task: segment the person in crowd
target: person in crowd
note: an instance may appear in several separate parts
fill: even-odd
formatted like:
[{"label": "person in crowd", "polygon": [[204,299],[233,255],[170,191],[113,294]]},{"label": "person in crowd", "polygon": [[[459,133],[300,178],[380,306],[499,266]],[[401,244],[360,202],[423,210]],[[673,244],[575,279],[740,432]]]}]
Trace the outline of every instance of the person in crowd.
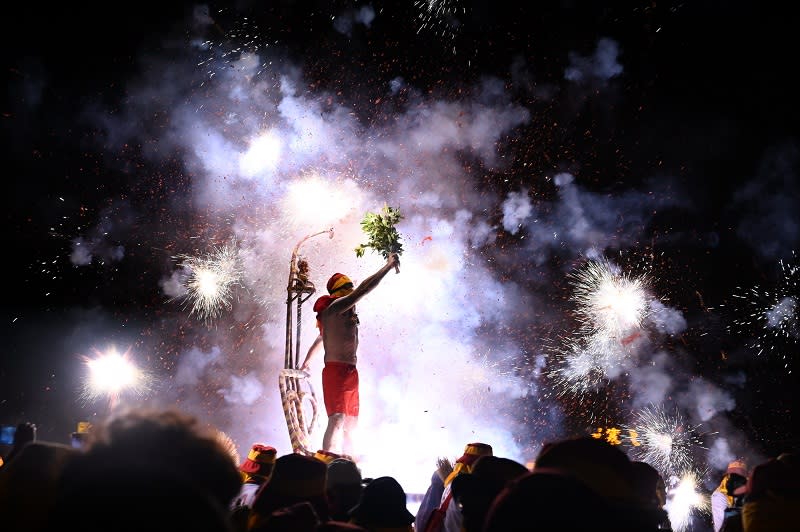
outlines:
[{"label": "person in crowd", "polygon": [[797,480],[800,476],[800,464],[797,452],[785,452],[754,467],[748,480],[748,491],[742,510],[742,528],[746,532],[800,531],[800,485]]},{"label": "person in crowd", "polygon": [[231,504],[231,520],[236,531],[243,532],[247,529],[251,508],[258,489],[270,479],[275,464],[277,452],[274,447],[257,443],[252,445],[245,460],[239,466],[239,470],[242,476],[242,485],[238,495],[234,499]]},{"label": "person in crowd", "polygon": [[658,529],[666,518],[666,513],[661,508],[654,508],[637,489],[632,464],[625,452],[604,440],[591,437],[582,437],[561,440],[544,445],[536,458],[534,471],[541,468],[559,472],[577,479],[599,496],[607,514],[612,515],[616,530],[634,530],[638,532],[654,531]]},{"label": "person in crowd", "polygon": [[644,504],[656,510],[660,510],[664,511],[664,517],[659,530],[671,531],[671,525],[668,516],[665,511],[666,500],[666,485],[664,479],[656,468],[644,461],[631,461],[634,489],[643,498]]},{"label": "person in crowd", "polygon": [[726,512],[731,515],[730,509],[733,509],[737,514],[743,502],[743,498],[747,489],[746,483],[747,483],[748,472],[746,463],[742,460],[734,460],[729,463],[719,485],[715,489],[712,493],[711,498],[711,503],[712,521],[714,532],[721,532],[726,515]]},{"label": "person in crowd", "polygon": [[37,429],[35,424],[30,422],[24,422],[17,425],[15,430],[11,448],[8,453],[4,458],[4,464],[7,464],[30,442],[36,441],[37,437]]},{"label": "person in crowd", "polygon": [[316,512],[313,505],[307,501],[300,501],[285,507],[276,509],[263,519],[250,528],[248,532],[315,532],[322,522]]},{"label": "person in crowd", "polygon": [[329,520],[328,502],[326,496],[326,488],[327,466],[324,462],[313,457],[299,453],[288,453],[277,458],[270,480],[261,487],[257,492],[251,508],[249,523],[250,531],[263,528],[274,512],[285,509],[297,503],[308,502],[311,506],[318,521],[324,522]]},{"label": "person in crowd", "polygon": [[329,465],[332,462],[337,459],[342,458],[352,459],[350,456],[339,454],[331,451],[327,451],[323,449],[319,449],[312,455],[318,459]]},{"label": "person in crowd", "polygon": [[416,531],[424,531],[427,523],[433,513],[437,510],[441,503],[444,490],[444,482],[454,470],[454,467],[447,457],[439,457],[437,460],[437,465],[431,477],[430,483],[421,501],[416,514],[414,526]]},{"label": "person in crowd", "polygon": [[[471,472],[461,474],[455,477],[452,482],[452,503],[448,512],[455,508],[460,509],[463,523],[461,529],[465,532],[481,532],[490,506],[495,497],[504,489],[509,482],[529,472],[528,468],[524,465],[511,459],[488,455],[478,457],[473,466]],[[449,519],[445,516],[445,528]]]},{"label": "person in crowd", "polygon": [[500,491],[491,504],[485,518],[483,532],[576,531],[593,531],[607,528],[616,531],[621,531],[613,521],[614,516],[603,498],[575,476],[555,469],[535,467],[533,471],[512,480]]},{"label": "person in crowd", "polygon": [[491,445],[480,442],[466,444],[464,452],[456,461],[452,471],[444,480],[441,500],[439,506],[431,512],[430,516],[425,524],[424,532],[436,532],[444,530],[460,532],[462,520],[461,511],[456,505],[452,505],[452,482],[458,475],[471,472],[474,464],[479,457],[494,455]]},{"label": "person in crowd", "polygon": [[363,488],[363,481],[361,472],[356,463],[346,458],[337,458],[328,464],[326,483],[326,494],[328,502],[331,520],[340,521],[349,521],[349,510],[358,504]]},{"label": "person in crowd", "polygon": [[38,440],[28,442],[19,452],[13,461],[6,467],[0,468],[0,530],[7,532],[38,532],[42,530],[53,505],[58,479],[65,465],[80,452],[65,444]]},{"label": "person in crowd", "polygon": [[162,531],[187,530],[209,532],[227,532],[231,530],[229,506],[241,487],[241,477],[230,454],[219,441],[216,429],[201,424],[197,418],[177,410],[133,409],[115,414],[106,422],[93,430],[93,437],[88,447],[65,466],[60,477],[52,510],[45,528],[47,532],[60,532],[68,523],[85,532],[112,530],[135,531],[141,530]]},{"label": "person in crowd", "polygon": [[317,315],[317,323],[320,333],[310,347],[300,369],[308,372],[310,363],[320,349],[324,350],[324,367],[322,373],[323,397],[328,417],[328,422],[322,443],[323,450],[343,453],[353,457],[358,456],[355,451],[354,433],[357,425],[360,408],[359,387],[359,374],[356,366],[359,340],[358,329],[360,322],[355,308],[357,303],[377,286],[391,269],[399,266],[399,257],[395,252],[388,255],[386,264],[355,287],[352,281],[344,274],[336,273],[330,277],[326,285],[329,295],[319,297],[313,307]]},{"label": "person in crowd", "polygon": [[239,466],[239,470],[242,476],[242,486],[238,494],[234,499],[231,505],[232,510],[243,506],[249,508],[251,507],[257,491],[264,484],[268,481],[272,473],[276,460],[277,451],[274,447],[258,443],[252,445],[247,457]]},{"label": "person in crowd", "polygon": [[362,527],[371,532],[413,532],[414,515],[409,512],[407,506],[407,497],[403,488],[395,478],[390,476],[383,476],[371,480],[364,488],[357,505],[350,510],[350,522]]},{"label": "person in crowd", "polygon": [[77,423],[76,431],[70,433],[70,444],[73,448],[82,449],[86,447],[88,441],[91,436],[91,423],[84,421],[82,421]]}]

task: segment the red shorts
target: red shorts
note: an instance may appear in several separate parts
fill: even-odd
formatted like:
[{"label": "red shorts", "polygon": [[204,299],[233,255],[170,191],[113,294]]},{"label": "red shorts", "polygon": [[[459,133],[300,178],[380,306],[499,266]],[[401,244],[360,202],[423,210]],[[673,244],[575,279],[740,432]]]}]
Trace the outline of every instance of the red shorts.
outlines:
[{"label": "red shorts", "polygon": [[357,417],[359,414],[359,380],[358,371],[355,365],[341,362],[333,362],[327,361],[322,372],[322,381],[324,401],[328,417],[336,413]]}]

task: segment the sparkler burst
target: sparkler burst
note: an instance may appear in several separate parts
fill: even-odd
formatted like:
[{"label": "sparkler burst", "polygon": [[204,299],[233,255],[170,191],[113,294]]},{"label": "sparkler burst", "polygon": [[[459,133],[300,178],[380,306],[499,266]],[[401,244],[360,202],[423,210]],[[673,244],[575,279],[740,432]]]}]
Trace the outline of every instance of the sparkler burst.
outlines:
[{"label": "sparkler burst", "polygon": [[693,462],[693,454],[696,448],[704,448],[700,436],[696,430],[698,426],[689,426],[677,410],[672,414],[668,414],[661,406],[651,406],[641,410],[635,414],[632,424],[626,428],[635,432],[640,445],[632,447],[632,453],[635,460],[643,461],[653,466],[666,478],[679,472],[691,469]]},{"label": "sparkler burst", "polygon": [[640,328],[649,308],[647,288],[649,283],[646,277],[627,275],[606,259],[588,261],[585,266],[571,274],[574,290],[572,299],[577,305],[577,314],[592,331],[623,341]]},{"label": "sparkler burst", "polygon": [[580,397],[589,392],[598,390],[604,387],[609,381],[602,364],[605,355],[597,349],[601,345],[593,345],[592,338],[587,341],[584,337],[580,337],[567,340],[564,348],[559,348],[554,351],[553,363],[546,372],[554,381],[555,387],[559,396],[571,395]]},{"label": "sparkler burst", "polygon": [[249,71],[257,69],[255,75],[259,75],[269,66],[270,62],[262,62],[260,55],[269,47],[269,43],[263,39],[264,34],[255,22],[247,17],[237,18],[229,23],[222,23],[230,28],[224,30],[221,24],[214,20],[205,6],[197,6],[195,10],[195,18],[200,21],[214,22],[209,26],[214,31],[219,39],[211,38],[201,42],[197,42],[196,46],[207,54],[206,58],[199,62],[198,66],[206,69],[207,80],[211,80],[218,72],[236,65]]},{"label": "sparkler burst", "polygon": [[667,500],[665,506],[673,532],[682,532],[686,530],[691,522],[691,517],[694,512],[708,512],[710,507],[709,497],[698,490],[700,474],[694,471],[687,471],[678,476],[672,478],[672,482],[667,491]]},{"label": "sparkler burst", "polygon": [[[453,41],[459,33],[462,25],[457,16],[466,14],[466,9],[462,6],[460,6],[458,0],[415,0],[414,5],[418,11],[417,16],[419,24],[418,33],[427,30],[444,39],[449,41]],[[453,53],[455,53],[455,47],[453,47]]]},{"label": "sparkler burst", "polygon": [[149,390],[152,380],[146,372],[138,368],[131,359],[129,350],[121,355],[114,347],[105,352],[96,352],[96,358],[85,357],[85,362],[88,369],[88,376],[83,386],[82,397],[86,403],[102,396],[108,396],[112,408],[117,404],[122,394],[129,393],[140,396]]},{"label": "sparkler burst", "polygon": [[647,317],[649,308],[648,280],[644,276],[636,277],[624,274],[607,260],[591,260],[570,275],[574,289],[571,298],[577,305],[575,313],[580,323],[580,329],[562,345],[553,350],[553,363],[547,372],[559,390],[558,395],[562,396],[568,394],[580,396],[590,391],[598,390],[625,372],[632,365],[638,338],[643,337],[643,320]]},{"label": "sparkler burst", "polygon": [[244,273],[240,264],[237,245],[233,242],[224,245],[203,256],[178,255],[180,265],[187,273],[184,283],[185,290],[184,303],[190,310],[189,314],[208,322],[218,317],[223,311],[232,309],[236,286],[241,286]]},{"label": "sparkler burst", "polygon": [[[759,355],[779,351],[785,340],[795,345],[800,338],[800,321],[797,316],[800,305],[800,292],[798,288],[798,277],[800,277],[800,266],[793,251],[791,261],[779,261],[780,276],[774,290],[767,289],[757,285],[747,289],[738,288],[739,292],[733,295],[736,309],[741,310],[728,326],[729,331],[742,333],[755,338],[748,345]],[[785,360],[788,355],[787,351],[781,351],[782,356]]]}]

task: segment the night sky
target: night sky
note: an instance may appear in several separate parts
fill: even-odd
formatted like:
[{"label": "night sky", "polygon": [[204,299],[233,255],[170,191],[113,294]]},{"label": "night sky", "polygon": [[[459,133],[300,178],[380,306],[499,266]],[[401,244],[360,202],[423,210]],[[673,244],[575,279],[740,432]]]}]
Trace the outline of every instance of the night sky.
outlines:
[{"label": "night sky", "polygon": [[[800,237],[799,125],[792,16],[756,2],[520,2],[432,2],[409,2],[82,3],[7,7],[2,47],[6,87],[1,110],[5,169],[6,287],[1,319],[4,343],[0,365],[0,423],[34,421],[42,438],[61,442],[80,420],[100,421],[111,411],[106,399],[85,394],[86,360],[115,345],[152,377],[146,390],[120,397],[121,405],[179,405],[229,433],[242,453],[256,440],[290,451],[275,375],[283,364],[288,266],[292,248],[303,236],[333,227],[334,238],[313,238],[302,248],[318,288],[337,270],[360,281],[383,264],[378,253],[356,258],[361,216],[388,203],[404,213],[401,274],[390,274],[361,305],[362,422],[382,450],[403,444],[422,472],[402,483],[411,491],[423,489],[436,456],[457,455],[469,440],[491,441],[498,455],[529,460],[544,440],[636,425],[644,410],[676,418],[683,434],[693,431],[691,465],[711,477],[736,455],[756,462],[797,446],[797,250]],[[621,279],[643,280],[648,303],[636,331],[594,349],[605,354],[588,379],[565,380],[565,366],[594,333],[575,296],[575,281],[590,261],[610,267]],[[206,320],[188,311],[181,257],[207,256],[226,246],[234,250],[240,268],[230,304]],[[280,154],[273,161],[259,159],[269,148],[255,140],[270,133]],[[316,334],[309,304],[301,329],[304,347]]]}]

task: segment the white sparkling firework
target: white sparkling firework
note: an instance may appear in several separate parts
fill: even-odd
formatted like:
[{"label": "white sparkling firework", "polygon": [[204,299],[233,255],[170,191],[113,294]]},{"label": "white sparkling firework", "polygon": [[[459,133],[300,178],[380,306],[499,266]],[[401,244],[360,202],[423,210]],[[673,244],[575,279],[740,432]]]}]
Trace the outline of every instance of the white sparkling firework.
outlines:
[{"label": "white sparkling firework", "polygon": [[553,363],[547,373],[553,380],[558,396],[572,395],[577,396],[582,396],[587,393],[601,389],[608,384],[609,380],[604,369],[602,362],[605,356],[602,349],[602,345],[595,345],[591,340],[584,337],[577,337],[566,341],[565,346],[558,349],[554,352]]},{"label": "white sparkling firework", "polygon": [[698,490],[699,476],[696,472],[688,471],[675,478],[667,490],[667,500],[665,506],[670,522],[671,527],[674,532],[684,532],[689,526],[694,512],[708,513],[710,505],[709,497]]},{"label": "white sparkling firework", "polygon": [[693,458],[694,452],[697,448],[704,449],[701,438],[697,430],[699,426],[690,426],[676,409],[675,413],[669,414],[660,406],[651,406],[638,411],[635,415],[632,423],[625,427],[630,434],[635,434],[639,445],[632,446],[631,454],[635,460],[646,462],[655,468],[666,478],[693,467]]},{"label": "white sparkling firework", "polygon": [[151,379],[147,373],[137,367],[131,358],[130,351],[120,354],[115,348],[111,348],[105,352],[97,352],[95,358],[85,357],[85,363],[88,369],[87,378],[84,382],[82,396],[85,401],[91,401],[104,396],[108,398],[112,407],[116,405],[122,395],[127,394],[141,395],[150,389]]},{"label": "white sparkling firework", "polygon": [[554,351],[554,363],[548,373],[554,380],[560,395],[570,394],[579,395],[599,389],[624,372],[635,347],[636,341],[643,333],[642,325],[650,307],[647,290],[648,282],[645,277],[633,277],[621,273],[607,260],[592,260],[571,275],[574,288],[572,299],[577,305],[576,314],[581,324],[580,331]]},{"label": "white sparkling firework", "polygon": [[[415,0],[414,5],[418,11],[417,15],[417,19],[419,23],[417,33],[427,30],[442,38],[451,41],[455,40],[461,29],[462,24],[458,17],[466,14],[466,10],[464,6],[459,5],[458,0]],[[453,51],[455,54],[455,47]]]},{"label": "white sparkling firework", "polygon": [[[728,328],[730,331],[749,335],[754,338],[749,345],[758,355],[779,350],[784,340],[796,345],[800,337],[800,321],[797,316],[800,305],[800,292],[797,287],[800,270],[794,251],[790,262],[779,261],[780,271],[780,278],[773,292],[757,285],[734,294],[734,306],[738,308],[736,313],[744,316],[734,318]],[[781,351],[783,358],[787,359],[788,351]]]},{"label": "white sparkling firework", "polygon": [[[241,17],[231,22],[229,28],[224,30],[215,19],[210,27],[216,34],[217,39],[212,38],[196,44],[198,48],[207,53],[206,58],[199,62],[198,66],[206,69],[206,77],[210,80],[221,70],[238,66],[242,68],[249,68],[258,62],[257,69],[254,75],[259,75],[270,66],[270,62],[262,62],[260,58],[264,51],[269,47],[269,43],[264,40],[264,35],[257,25],[247,17]],[[195,14],[197,18],[211,20],[210,15],[205,7],[198,7]]]},{"label": "white sparkling firework", "polygon": [[616,339],[622,343],[633,334],[640,329],[649,309],[647,288],[649,283],[645,276],[633,276],[624,273],[606,259],[590,261],[583,267],[571,274],[574,287],[572,299],[577,305],[577,314],[593,332]]},{"label": "white sparkling firework", "polygon": [[191,314],[207,322],[219,317],[223,311],[231,309],[235,295],[235,288],[242,285],[243,274],[238,255],[238,251],[235,243],[229,243],[216,249],[204,256],[179,255],[180,265],[188,272],[184,284],[185,290],[184,301]]}]

